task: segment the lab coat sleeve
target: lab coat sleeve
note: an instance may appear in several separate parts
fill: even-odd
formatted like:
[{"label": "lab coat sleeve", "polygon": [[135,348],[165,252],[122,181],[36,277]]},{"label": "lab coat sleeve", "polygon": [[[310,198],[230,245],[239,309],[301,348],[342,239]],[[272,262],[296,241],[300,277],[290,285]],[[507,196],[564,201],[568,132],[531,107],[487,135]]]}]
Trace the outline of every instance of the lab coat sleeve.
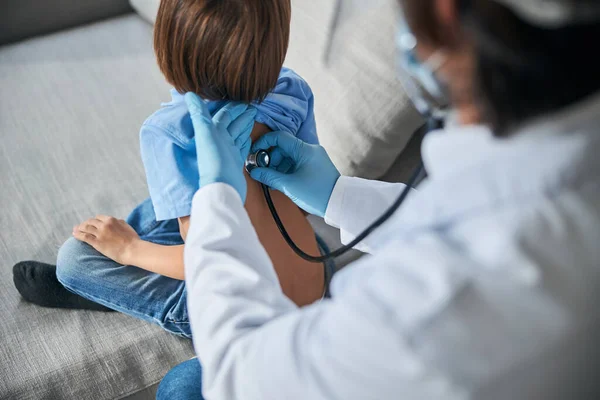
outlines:
[{"label": "lab coat sleeve", "polygon": [[185,250],[185,267],[189,314],[195,349],[202,366],[202,384],[205,398],[213,399],[260,400],[271,399],[354,400],[372,398],[439,398],[439,380],[424,370],[410,346],[401,339],[390,324],[390,312],[396,308],[382,305],[386,300],[372,287],[358,287],[337,298],[299,309],[281,292],[273,267],[252,226],[238,194],[227,184],[213,184],[200,189],[193,200],[192,219]]},{"label": "lab coat sleeve", "polygon": [[[246,378],[238,374],[246,367],[239,361],[250,349],[247,338],[251,330],[297,309],[296,305],[284,295],[271,261],[260,242],[241,201],[239,194],[229,185],[217,183],[204,187],[197,192],[193,200],[190,228],[187,237],[184,254],[188,309],[195,349],[203,367],[203,388],[208,398],[240,399],[235,394]],[[248,396],[247,398],[266,398],[258,396]]]},{"label": "lab coat sleeve", "polygon": [[[361,233],[387,210],[407,186],[400,183],[390,183],[373,180],[342,176],[338,180],[331,195],[326,212],[325,220],[327,224],[339,229],[342,243],[346,244],[350,242]],[[379,243],[383,242],[380,235],[385,235],[385,229],[378,229],[355,247],[359,252],[374,253]],[[381,227],[386,228],[387,223]]]}]

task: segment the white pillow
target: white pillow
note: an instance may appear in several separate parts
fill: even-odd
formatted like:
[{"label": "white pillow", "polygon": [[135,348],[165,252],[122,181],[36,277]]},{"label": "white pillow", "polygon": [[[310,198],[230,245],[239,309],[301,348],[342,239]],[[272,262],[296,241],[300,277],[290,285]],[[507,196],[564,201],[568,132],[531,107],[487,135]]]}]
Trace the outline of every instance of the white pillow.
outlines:
[{"label": "white pillow", "polygon": [[[394,9],[397,0],[380,0],[363,15],[337,31],[336,42],[329,63],[325,63],[324,58],[336,5],[336,0],[292,0],[293,7],[290,46],[285,64],[301,75],[311,86],[315,95],[315,113],[320,141],[343,174],[368,178],[379,178],[389,169],[400,154],[417,128],[423,124],[422,118],[414,108],[396,77],[394,35],[396,20]],[[155,21],[160,0],[130,0],[131,4],[143,18],[151,22]]]},{"label": "white pillow", "polygon": [[135,11],[146,20],[151,23],[154,24],[158,10],[160,2],[160,0],[129,0],[130,4]]}]

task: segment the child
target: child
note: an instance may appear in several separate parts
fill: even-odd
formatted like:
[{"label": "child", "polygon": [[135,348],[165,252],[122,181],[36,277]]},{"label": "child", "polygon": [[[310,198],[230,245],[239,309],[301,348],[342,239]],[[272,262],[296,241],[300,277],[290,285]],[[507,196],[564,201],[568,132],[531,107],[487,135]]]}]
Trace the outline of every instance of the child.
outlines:
[{"label": "child", "polygon": [[[257,110],[252,140],[271,130],[285,130],[310,143],[317,143],[312,93],[308,85],[294,72],[282,67],[288,46],[291,7],[290,0],[162,0],[154,32],[154,46],[161,71],[173,86],[172,99],[146,120],[140,132],[141,150],[151,198],[138,206],[125,221],[100,215],[76,226],[70,239],[60,249],[56,267],[32,262],[15,265],[15,284],[25,299],[45,306],[115,310],[158,324],[171,333],[191,337],[186,308],[186,293],[183,277],[183,247],[188,229],[192,198],[198,187],[198,177],[193,128],[183,96],[184,92],[195,92],[207,101],[213,115],[230,101],[252,103]],[[258,184],[248,177],[246,208],[260,240],[272,259],[284,293],[299,305],[310,304],[323,296],[327,279],[325,266],[306,262],[295,254],[284,241],[275,225]],[[274,201],[291,235],[300,247],[313,254],[321,250],[314,233],[303,212],[281,193],[273,192]]]}]

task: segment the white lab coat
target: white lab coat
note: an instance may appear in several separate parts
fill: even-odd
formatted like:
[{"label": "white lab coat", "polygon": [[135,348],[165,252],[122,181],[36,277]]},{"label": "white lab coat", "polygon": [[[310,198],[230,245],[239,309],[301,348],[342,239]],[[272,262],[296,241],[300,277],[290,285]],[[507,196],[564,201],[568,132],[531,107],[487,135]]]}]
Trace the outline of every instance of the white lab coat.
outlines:
[{"label": "white lab coat", "polygon": [[[510,139],[495,139],[485,127],[458,127],[430,134],[423,143],[424,160],[429,176],[395,216],[360,246],[368,255],[338,273],[332,281],[332,298],[301,309],[283,295],[272,265],[255,232],[235,190],[226,184],[214,184],[201,189],[195,196],[185,252],[185,266],[189,312],[195,348],[203,367],[202,381],[207,399],[289,400],[414,399],[513,399],[590,398],[599,369],[594,369],[598,346],[596,338],[600,299],[600,97],[596,97],[569,110],[527,126]],[[343,242],[348,242],[379,215],[395,198],[404,186],[342,176],[334,189],[327,211],[326,222],[341,229]]]}]

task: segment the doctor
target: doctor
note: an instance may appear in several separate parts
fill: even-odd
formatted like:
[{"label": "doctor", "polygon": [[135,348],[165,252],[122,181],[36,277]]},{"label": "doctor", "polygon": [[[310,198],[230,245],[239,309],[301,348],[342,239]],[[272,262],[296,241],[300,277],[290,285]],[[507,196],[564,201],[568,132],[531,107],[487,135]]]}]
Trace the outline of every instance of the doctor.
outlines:
[{"label": "doctor", "polygon": [[[233,107],[230,117],[213,121],[200,100],[190,93],[186,96],[195,127],[201,187],[195,196],[185,255],[190,318],[196,351],[202,366],[202,392],[207,399],[341,399],[597,399],[600,282],[600,61],[594,59],[600,32],[600,7],[597,1],[575,0],[401,0],[404,18],[398,40],[405,68],[415,80],[405,82],[407,89],[418,89],[417,107],[439,116],[445,103],[451,107],[454,123],[427,136],[422,147],[428,178],[393,217],[357,247],[370,254],[339,272],[331,284],[332,298],[299,310],[281,291],[271,262],[259,242],[243,206],[246,190],[242,169],[250,148],[247,132],[231,132],[227,127],[246,107]],[[287,194],[296,204],[341,229],[342,241],[347,243],[373,221],[394,201],[405,186],[341,176],[323,148],[303,143],[283,133],[268,134],[253,145],[253,150],[272,149],[273,167],[253,170],[253,178]],[[200,384],[199,377],[177,382],[175,371],[160,387],[176,382],[180,389]]]}]

